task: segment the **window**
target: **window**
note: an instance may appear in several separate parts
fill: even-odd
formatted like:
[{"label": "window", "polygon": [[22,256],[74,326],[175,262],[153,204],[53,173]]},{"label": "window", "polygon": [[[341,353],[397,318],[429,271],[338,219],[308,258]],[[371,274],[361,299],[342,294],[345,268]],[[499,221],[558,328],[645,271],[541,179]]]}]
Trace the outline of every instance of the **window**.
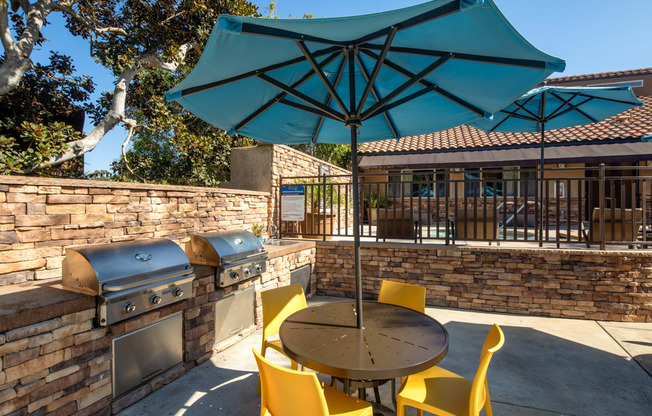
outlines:
[{"label": "window", "polygon": [[502,170],[493,169],[493,170],[482,171],[482,175],[485,180],[483,183],[483,190],[484,194],[488,197],[494,197],[492,196],[500,197],[504,195],[504,186],[506,182],[504,180],[504,175]]},{"label": "window", "polygon": [[388,198],[400,198],[403,194],[402,190],[403,184],[402,185],[403,177],[401,171],[390,171],[388,175]]},{"label": "window", "polygon": [[479,169],[464,169],[464,188],[465,196],[470,197],[476,197],[480,196],[481,192],[481,173]]},{"label": "window", "polygon": [[411,190],[411,196],[418,197],[430,197],[434,196],[433,191],[433,171],[423,170],[419,171],[414,171],[412,175]]},{"label": "window", "polygon": [[537,170],[535,166],[531,166],[527,167],[521,167],[520,175],[521,183],[519,196],[535,197],[537,190]]}]

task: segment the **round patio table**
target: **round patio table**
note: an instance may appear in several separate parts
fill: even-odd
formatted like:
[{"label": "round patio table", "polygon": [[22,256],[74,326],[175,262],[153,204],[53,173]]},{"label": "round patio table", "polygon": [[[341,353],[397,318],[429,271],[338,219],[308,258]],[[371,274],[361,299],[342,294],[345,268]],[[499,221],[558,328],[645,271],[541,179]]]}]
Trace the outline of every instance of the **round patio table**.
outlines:
[{"label": "round patio table", "polygon": [[[313,370],[346,380],[385,380],[403,377],[428,369],[442,360],[448,351],[449,337],[445,328],[436,320],[424,314],[404,307],[369,301],[363,302],[364,327],[360,330],[356,325],[355,301],[344,301],[327,303],[306,308],[296,312],[287,318],[281,326],[279,334],[283,350],[293,360]],[[344,388],[348,391],[348,381]]]}]

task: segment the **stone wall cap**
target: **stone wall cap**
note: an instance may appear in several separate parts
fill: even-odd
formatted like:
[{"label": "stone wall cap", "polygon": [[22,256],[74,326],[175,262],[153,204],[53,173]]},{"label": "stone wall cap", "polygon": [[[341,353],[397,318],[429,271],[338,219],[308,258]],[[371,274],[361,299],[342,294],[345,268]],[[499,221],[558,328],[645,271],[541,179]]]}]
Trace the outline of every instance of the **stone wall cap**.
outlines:
[{"label": "stone wall cap", "polygon": [[66,290],[61,285],[61,279],[58,278],[0,287],[0,333],[10,330],[27,326],[40,322],[96,307],[96,297]]},{"label": "stone wall cap", "polygon": [[96,180],[55,178],[50,178],[12,175],[0,175],[0,184],[25,186],[23,185],[49,186],[99,188],[110,189],[151,190],[205,193],[217,193],[266,196],[270,195],[270,192],[255,191],[215,187],[184,186],[178,185],[167,185],[142,183],[102,181]]},{"label": "stone wall cap", "polygon": [[[640,249],[609,249],[604,251],[597,249],[567,248],[560,248],[534,247],[530,248],[524,247],[477,246],[467,246],[455,245],[435,244],[402,243],[397,242],[361,242],[361,248],[409,248],[423,250],[453,250],[465,252],[523,253],[548,255],[552,254],[565,255],[579,255],[633,257],[652,257],[652,250]],[[314,241],[319,245],[326,245],[344,247],[352,247],[354,241]]]},{"label": "stone wall cap", "polygon": [[311,240],[289,239],[283,238],[282,241],[290,241],[298,243],[294,244],[285,246],[263,245],[268,252],[268,258],[271,259],[298,252],[311,249],[316,247],[316,242]]}]

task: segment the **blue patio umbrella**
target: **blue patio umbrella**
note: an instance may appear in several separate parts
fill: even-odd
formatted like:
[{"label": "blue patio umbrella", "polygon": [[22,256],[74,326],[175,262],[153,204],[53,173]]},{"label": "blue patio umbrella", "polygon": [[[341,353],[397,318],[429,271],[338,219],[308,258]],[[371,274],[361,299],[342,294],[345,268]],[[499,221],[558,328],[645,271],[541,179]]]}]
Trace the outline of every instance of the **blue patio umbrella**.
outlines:
[{"label": "blue patio umbrella", "polygon": [[541,52],[528,43],[509,23],[491,0],[438,0],[419,5],[383,13],[343,18],[286,20],[229,16],[223,15],[217,21],[197,65],[185,79],[167,93],[168,100],[175,100],[197,116],[221,129],[265,142],[281,144],[316,143],[351,143],[353,159],[354,255],[358,327],[362,329],[357,143],[422,134],[445,129],[486,117],[501,109],[555,71],[563,71],[566,62]]},{"label": "blue patio umbrella", "polygon": [[[489,119],[479,119],[469,125],[488,132],[540,132],[541,136],[540,171],[541,184],[540,189],[540,199],[543,203],[544,154],[545,130],[549,130],[569,127],[598,122],[605,119],[642,104],[636,97],[630,87],[570,87],[544,86],[531,90]],[[543,243],[543,209],[540,209],[540,219],[539,245]]]}]

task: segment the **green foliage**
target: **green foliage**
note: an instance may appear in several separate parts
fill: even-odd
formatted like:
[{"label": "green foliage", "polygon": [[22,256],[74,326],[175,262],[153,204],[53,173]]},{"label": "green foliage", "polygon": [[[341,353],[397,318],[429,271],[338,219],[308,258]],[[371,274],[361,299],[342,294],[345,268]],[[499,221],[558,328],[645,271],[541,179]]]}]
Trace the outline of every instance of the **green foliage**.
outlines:
[{"label": "green foliage", "polygon": [[[66,143],[83,138],[81,131],[84,119],[83,108],[92,108],[88,100],[95,87],[89,76],[74,76],[74,67],[70,57],[51,52],[49,65],[37,64],[25,74],[19,86],[7,94],[0,96],[0,174],[20,173],[27,167],[47,162],[51,157],[59,155],[69,149]],[[40,174],[60,176],[79,176],[79,162],[51,171],[44,171]]]},{"label": "green foliage", "polygon": [[342,168],[345,169],[351,170],[351,149],[349,145],[340,144],[318,143],[313,146],[306,144],[299,144],[289,146],[295,149],[311,155],[317,158]]},{"label": "green foliage", "polygon": [[375,190],[370,193],[365,193],[363,199],[365,207],[376,208],[381,208],[390,207],[394,204],[390,201],[387,201],[384,195],[380,194],[380,196]]},{"label": "green foliage", "polygon": [[[67,142],[81,138],[82,134],[63,122],[53,122],[47,126],[42,124],[24,121],[16,130],[20,135],[18,139],[0,134],[0,174],[21,173],[25,168],[34,164],[45,164],[51,156],[61,154],[68,149]],[[68,165],[69,172],[52,172],[44,171],[39,173],[46,176],[57,176],[76,177],[80,174],[79,164]]]},{"label": "green foliage", "polygon": [[[139,126],[132,141],[132,147],[127,153],[128,165],[137,176],[132,175],[122,159],[113,163],[111,169],[117,179],[123,181],[144,179],[149,182],[202,186],[215,186],[229,178],[230,147],[253,145],[253,140],[240,137],[231,137],[188,112],[176,103],[167,102],[164,97],[165,92],[183,79],[196,64],[199,55],[192,53],[174,72],[151,68],[144,68],[131,83],[127,100],[127,116],[137,121]],[[95,55],[100,62],[112,68],[117,74],[127,65],[131,65],[131,58],[152,50],[159,51],[165,59],[174,60],[181,44],[192,40],[204,46],[220,13],[260,16],[255,5],[243,0],[221,1],[167,1],[122,1],[116,15],[101,17],[106,24],[116,24],[133,34],[131,39],[102,40],[95,44]],[[93,7],[84,7],[85,12],[95,15],[96,2],[91,2]],[[103,97],[103,107],[106,112],[111,96]],[[92,115],[96,120],[104,116],[103,111]],[[110,2],[98,2],[106,6]],[[121,17],[127,20],[121,25]]]},{"label": "green foliage", "polygon": [[262,237],[263,235],[264,229],[264,225],[256,223],[253,223],[251,227],[251,232],[257,237]]},{"label": "green foliage", "polygon": [[331,205],[343,204],[345,201],[345,187],[341,186],[330,177],[326,177],[326,184],[322,178],[298,179],[294,183],[296,184],[305,186],[305,193],[307,204],[310,208],[312,212],[317,212],[322,210],[325,208],[330,209]]}]

